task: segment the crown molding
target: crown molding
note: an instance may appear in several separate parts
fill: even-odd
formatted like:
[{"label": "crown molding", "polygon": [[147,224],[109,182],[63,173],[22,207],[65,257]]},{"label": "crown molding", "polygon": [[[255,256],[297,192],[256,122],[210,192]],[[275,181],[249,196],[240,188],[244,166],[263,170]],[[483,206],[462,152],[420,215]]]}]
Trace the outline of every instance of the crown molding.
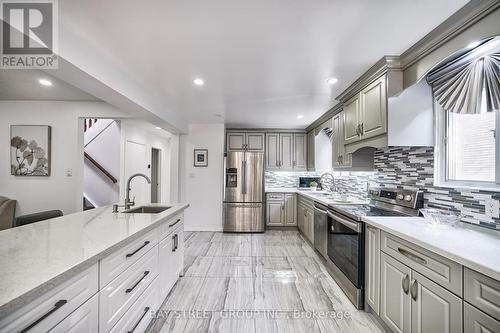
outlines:
[{"label": "crown molding", "polygon": [[343,109],[343,105],[342,103],[338,103],[317,119],[311,124],[306,128],[306,132],[313,130],[318,126],[322,124],[326,121],[331,118],[336,114],[342,111]]}]

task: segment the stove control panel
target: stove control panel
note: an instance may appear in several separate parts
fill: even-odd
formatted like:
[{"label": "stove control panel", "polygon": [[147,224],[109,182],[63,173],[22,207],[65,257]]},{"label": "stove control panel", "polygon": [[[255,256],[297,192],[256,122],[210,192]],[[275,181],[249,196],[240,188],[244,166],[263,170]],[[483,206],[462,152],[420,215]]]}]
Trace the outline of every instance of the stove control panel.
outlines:
[{"label": "stove control panel", "polygon": [[416,191],[399,189],[379,188],[371,188],[368,192],[368,197],[373,201],[378,202],[382,202],[404,206],[409,208],[418,209],[423,207],[423,191]]}]

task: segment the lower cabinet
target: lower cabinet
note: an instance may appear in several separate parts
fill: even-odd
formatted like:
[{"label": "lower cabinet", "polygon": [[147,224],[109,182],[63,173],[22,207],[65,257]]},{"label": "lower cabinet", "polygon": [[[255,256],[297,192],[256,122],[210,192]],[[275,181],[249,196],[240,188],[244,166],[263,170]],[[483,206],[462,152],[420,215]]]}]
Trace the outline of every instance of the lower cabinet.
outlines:
[{"label": "lower cabinet", "polygon": [[381,288],[380,317],[394,332],[431,333],[455,333],[462,332],[462,300],[457,296],[386,254],[381,252]]},{"label": "lower cabinet", "polygon": [[50,333],[91,333],[98,332],[98,295],[96,294],[87,301],[76,310],[67,317],[50,331]]},{"label": "lower cabinet", "polygon": [[163,301],[181,274],[183,269],[183,227],[181,224],[180,228],[176,229],[173,233],[161,241],[158,248],[159,254],[159,283],[162,287],[159,291],[160,299]]},{"label": "lower cabinet", "polygon": [[365,298],[366,302],[373,310],[377,314],[379,314],[380,284],[380,230],[366,224],[365,241]]},{"label": "lower cabinet", "polygon": [[297,195],[292,193],[283,194],[281,193],[269,193],[266,197],[266,226],[297,226]]},{"label": "lower cabinet", "polygon": [[479,333],[500,332],[500,321],[495,319],[469,304],[464,301],[464,332],[469,333]]},{"label": "lower cabinet", "polygon": [[299,197],[297,207],[297,225],[299,230],[310,243],[314,245],[314,209],[313,202],[302,197]]}]

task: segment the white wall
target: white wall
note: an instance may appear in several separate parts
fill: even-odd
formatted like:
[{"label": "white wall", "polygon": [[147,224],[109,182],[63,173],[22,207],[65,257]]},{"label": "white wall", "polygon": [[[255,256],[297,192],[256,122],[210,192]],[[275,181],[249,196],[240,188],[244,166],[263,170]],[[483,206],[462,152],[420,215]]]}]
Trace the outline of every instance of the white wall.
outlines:
[{"label": "white wall", "polygon": [[[180,141],[181,161],[180,166],[181,182],[181,201],[190,204],[190,208],[185,212],[185,229],[193,231],[222,231],[223,172],[224,136],[224,124],[190,124],[188,135],[180,135]],[[208,167],[194,167],[193,162],[194,148],[208,149]]]},{"label": "white wall", "polygon": [[[161,155],[160,200],[161,203],[169,203],[176,202],[177,198],[171,198],[171,177],[172,161],[171,157],[172,149],[172,141],[174,141],[174,147],[177,140],[173,140],[171,134],[162,130],[155,130],[153,125],[146,129],[142,123],[139,124],[136,120],[121,120],[121,155],[122,161],[120,169],[120,202],[124,202],[126,194],[126,183],[131,174],[135,172],[140,172],[145,174],[151,179],[151,169],[146,166],[151,163],[151,151],[153,147],[161,151]],[[137,203],[149,203],[151,196],[150,185],[142,178],[135,178],[131,183],[131,200],[135,195]],[[130,144],[139,145],[144,147],[147,158],[143,161],[127,161],[127,156],[131,156],[127,150]],[[126,165],[131,166],[133,162],[137,167],[133,170]],[[177,158],[172,162],[177,164]],[[173,150],[177,151],[176,146]]]},{"label": "white wall", "polygon": [[[106,103],[98,102],[27,101],[26,101],[0,101],[0,195],[18,200],[16,215],[26,214],[51,209],[61,209],[65,215],[82,210],[83,175],[83,120],[79,117],[98,117],[117,118],[126,116],[122,112]],[[50,125],[52,129],[51,164],[51,175],[47,177],[22,177],[10,175],[10,125],[17,125]],[[69,169],[71,176],[66,176]]]},{"label": "white wall", "polygon": [[323,130],[317,135],[315,137],[315,146],[314,144],[315,152],[314,156],[315,160],[315,170],[318,172],[330,172],[332,167],[332,143],[330,139],[327,134]]}]

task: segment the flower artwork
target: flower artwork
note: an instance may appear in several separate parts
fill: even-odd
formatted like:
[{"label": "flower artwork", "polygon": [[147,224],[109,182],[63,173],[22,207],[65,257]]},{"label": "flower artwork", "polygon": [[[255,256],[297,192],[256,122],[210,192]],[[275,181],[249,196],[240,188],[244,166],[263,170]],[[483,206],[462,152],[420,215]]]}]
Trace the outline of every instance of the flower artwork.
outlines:
[{"label": "flower artwork", "polygon": [[51,126],[31,125],[11,125],[11,138],[10,142],[11,150],[11,174],[18,176],[50,176],[50,156],[51,130]]}]

